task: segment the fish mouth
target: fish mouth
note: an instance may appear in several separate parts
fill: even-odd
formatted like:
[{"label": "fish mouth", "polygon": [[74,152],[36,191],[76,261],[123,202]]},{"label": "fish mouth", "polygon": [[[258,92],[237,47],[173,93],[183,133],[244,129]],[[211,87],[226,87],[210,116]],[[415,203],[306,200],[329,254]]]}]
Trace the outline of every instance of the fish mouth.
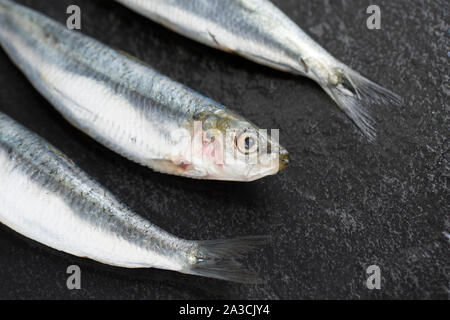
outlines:
[{"label": "fish mouth", "polygon": [[290,161],[290,157],[289,153],[286,149],[282,148],[281,147],[279,154],[279,167],[278,171],[280,171],[286,168],[288,165]]}]

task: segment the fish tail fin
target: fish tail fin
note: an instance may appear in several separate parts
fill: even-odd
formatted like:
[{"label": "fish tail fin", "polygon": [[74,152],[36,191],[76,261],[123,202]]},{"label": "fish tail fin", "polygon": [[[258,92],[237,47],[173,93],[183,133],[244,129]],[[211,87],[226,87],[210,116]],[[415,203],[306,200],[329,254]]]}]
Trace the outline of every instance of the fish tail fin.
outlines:
[{"label": "fish tail fin", "polygon": [[348,117],[352,120],[368,139],[370,142],[374,142],[376,138],[375,122],[370,112],[371,106],[376,105],[390,104],[395,105],[401,105],[403,101],[401,97],[364,77],[357,72],[348,67],[344,66],[342,67],[333,68],[327,73],[328,79],[319,79],[319,83],[338,105],[342,111],[346,113]]},{"label": "fish tail fin", "polygon": [[192,255],[189,260],[193,259],[185,273],[241,283],[256,284],[264,282],[254,273],[235,260],[243,257],[247,253],[260,247],[267,242],[267,237],[261,236],[252,236],[226,240],[218,240],[196,241],[195,250],[191,252]]}]

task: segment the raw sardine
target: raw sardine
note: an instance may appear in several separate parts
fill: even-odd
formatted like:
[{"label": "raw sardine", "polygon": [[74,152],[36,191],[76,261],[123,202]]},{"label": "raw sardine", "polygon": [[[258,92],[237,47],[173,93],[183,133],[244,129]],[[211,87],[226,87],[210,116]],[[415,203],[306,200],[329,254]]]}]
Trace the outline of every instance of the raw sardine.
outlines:
[{"label": "raw sardine", "polygon": [[143,15],[177,32],[202,43],[222,50],[238,54],[258,63],[277,69],[309,77],[318,83],[372,142],[376,137],[375,124],[369,112],[370,105],[385,103],[400,104],[402,98],[365,78],[335,58],[311,38],[284,13],[268,0],[115,0]]},{"label": "raw sardine", "polygon": [[258,278],[233,259],[263,242],[263,237],[251,237],[232,240],[190,241],[173,236],[133,212],[51,145],[4,114],[0,112],[0,222],[21,234],[52,248],[77,256],[89,258],[110,265],[129,268],[157,268],[176,271],[184,273],[240,282],[257,282]]},{"label": "raw sardine", "polygon": [[73,31],[37,12],[7,0],[0,0],[0,44],[9,56],[28,78],[35,88],[71,123],[107,147],[136,162],[161,172],[203,179],[250,181],[278,172],[288,164],[288,152],[280,146],[275,138],[222,105],[160,74],[136,59],[108,47],[89,37]]}]

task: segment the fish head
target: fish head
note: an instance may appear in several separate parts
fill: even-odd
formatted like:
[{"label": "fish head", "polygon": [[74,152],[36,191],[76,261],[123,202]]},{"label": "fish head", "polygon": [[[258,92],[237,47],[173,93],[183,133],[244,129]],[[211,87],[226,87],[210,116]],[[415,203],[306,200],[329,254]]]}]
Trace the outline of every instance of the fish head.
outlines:
[{"label": "fish head", "polygon": [[194,126],[193,140],[197,147],[193,146],[193,169],[204,174],[204,179],[236,181],[253,181],[269,175],[275,174],[286,167],[289,162],[289,155],[286,149],[279,145],[278,130],[270,130],[260,129],[256,126],[235,113],[225,109],[218,109],[197,117]]}]

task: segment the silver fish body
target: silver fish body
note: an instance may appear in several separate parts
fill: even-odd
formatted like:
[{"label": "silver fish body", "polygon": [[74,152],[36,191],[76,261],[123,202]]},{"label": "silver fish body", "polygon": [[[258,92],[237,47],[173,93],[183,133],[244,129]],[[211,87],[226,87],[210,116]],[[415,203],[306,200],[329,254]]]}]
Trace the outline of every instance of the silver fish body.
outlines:
[{"label": "silver fish body", "polygon": [[[271,161],[252,163],[241,160],[237,163],[218,163],[205,149],[210,150],[211,141],[200,141],[200,149],[192,147],[195,140],[195,121],[201,121],[204,129],[232,129],[239,132],[258,131],[257,127],[220,104],[172,80],[133,58],[110,48],[91,38],[69,30],[64,26],[34,11],[7,0],[0,0],[0,43],[10,57],[42,95],[46,97],[68,121],[107,147],[136,162],[162,172],[196,178],[207,179],[250,181],[275,173],[287,164],[287,152],[268,136],[263,134],[257,140],[272,146],[277,152]],[[238,149],[230,142],[227,148],[234,152]]]},{"label": "silver fish body", "polygon": [[[241,55],[259,63],[281,70],[305,75],[309,73],[301,62],[302,58],[321,52],[324,58],[329,58],[329,54],[308,36],[269,1],[252,0],[115,0],[169,28],[190,38],[212,47]],[[285,37],[279,37],[282,32]]]},{"label": "silver fish body", "polygon": [[[108,191],[91,178],[54,147],[7,116],[0,112],[0,222],[21,234],[50,247],[76,256],[85,257],[110,265],[129,268],[158,268],[234,281],[247,282],[255,281],[256,277],[243,269],[240,265],[227,260],[230,256],[239,255],[261,241],[258,237],[234,240],[190,241],[173,236],[133,212],[118,200]],[[224,258],[223,262],[216,263],[216,258]]]},{"label": "silver fish body", "polygon": [[373,121],[368,109],[372,103],[401,103],[400,97],[363,77],[335,58],[310,37],[286,15],[268,0],[115,0],[143,15],[183,35],[215,48],[238,54],[258,63],[280,70],[309,77],[318,83],[332,98],[338,105],[355,123],[370,140],[375,139],[376,134]]}]

